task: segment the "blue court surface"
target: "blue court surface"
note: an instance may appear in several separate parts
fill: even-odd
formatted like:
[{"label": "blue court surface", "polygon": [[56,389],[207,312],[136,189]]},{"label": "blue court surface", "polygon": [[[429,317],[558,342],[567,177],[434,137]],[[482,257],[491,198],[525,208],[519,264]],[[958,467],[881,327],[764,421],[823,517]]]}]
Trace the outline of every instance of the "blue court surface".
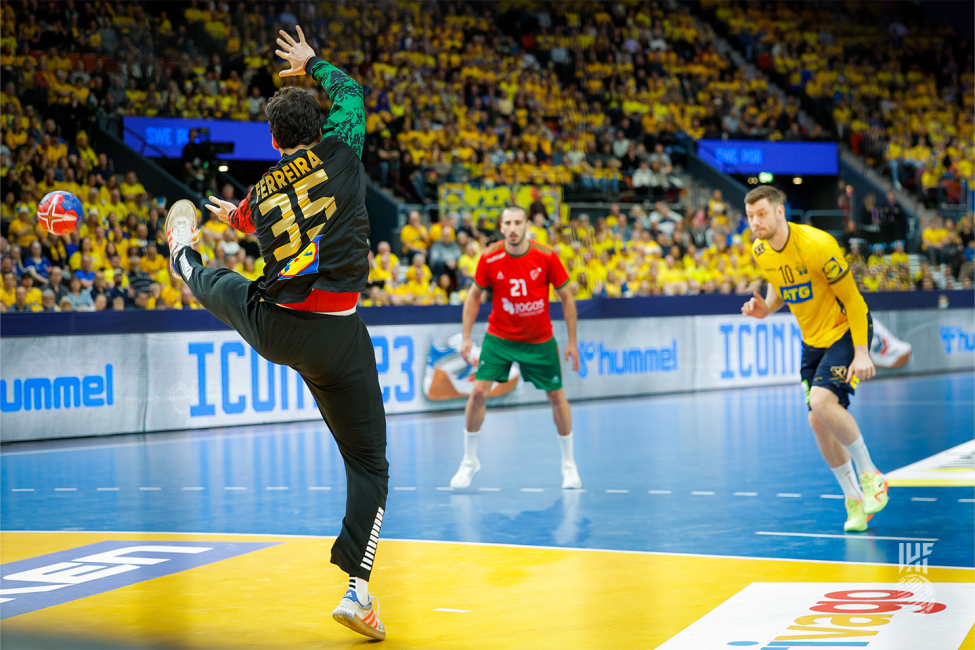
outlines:
[{"label": "blue court surface", "polygon": [[[495,623],[528,584],[547,587],[545,616],[578,615],[578,629],[563,627],[559,648],[602,648],[601,624],[586,618],[599,591],[560,588],[566,583],[638,590],[626,615],[641,621],[612,647],[698,648],[694,629],[732,629],[740,616],[728,607],[751,607],[750,602],[814,603],[819,591],[866,583],[889,589],[903,583],[904,553],[922,553],[951,619],[944,647],[963,647],[972,640],[971,585],[975,557],[975,491],[967,480],[937,487],[891,487],[891,501],[862,534],[844,534],[842,493],[814,445],[800,386],[790,386],[576,403],[573,407],[576,457],[585,490],[561,490],[559,449],[549,406],[489,409],[478,452],[483,468],[466,491],[446,488],[462,456],[463,413],[389,416],[390,489],[374,583],[385,589],[389,648],[544,647],[550,633],[540,621],[512,636],[499,635]],[[55,600],[17,594],[3,616],[7,630],[33,632],[63,625],[63,633],[185,647],[235,647],[234,630],[251,624],[255,647],[351,647],[362,639],[327,620],[327,608],[340,592],[342,575],[327,563],[329,538],[338,532],[346,503],[343,462],[323,422],[6,445],[0,460],[4,582],[13,570],[50,571],[55,564],[126,543],[206,544],[225,556],[143,577]],[[969,476],[975,413],[975,374],[955,374],[869,381],[858,389],[851,411],[859,421],[876,466],[889,473],[962,445],[961,465],[948,463],[939,476]],[[245,617],[258,594],[236,583],[246,578],[277,589],[264,619]],[[177,589],[188,613],[164,620],[151,615],[154,608],[180,609],[167,598]],[[909,633],[929,634],[915,616],[894,619]],[[667,581],[671,601],[660,603],[656,581]],[[460,571],[445,586],[437,578],[444,571]],[[281,573],[298,556],[301,571]],[[464,616],[445,623],[430,616]],[[481,562],[479,581],[470,573]],[[215,613],[215,598],[227,608]]]}]

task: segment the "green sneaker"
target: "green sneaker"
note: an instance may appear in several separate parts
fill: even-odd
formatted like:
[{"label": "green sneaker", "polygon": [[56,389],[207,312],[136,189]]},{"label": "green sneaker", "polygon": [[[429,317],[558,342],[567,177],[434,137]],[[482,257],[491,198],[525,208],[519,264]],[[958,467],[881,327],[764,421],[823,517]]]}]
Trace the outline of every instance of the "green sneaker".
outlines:
[{"label": "green sneaker", "polygon": [[867,530],[867,525],[868,519],[864,512],[863,505],[863,501],[847,498],[845,502],[848,518],[844,525],[844,532],[863,532]]},{"label": "green sneaker", "polygon": [[883,509],[887,504],[888,500],[888,483],[883,474],[878,470],[872,474],[868,473],[864,473],[860,475],[860,483],[862,491],[864,495],[863,508],[865,514],[870,515],[877,513]]}]

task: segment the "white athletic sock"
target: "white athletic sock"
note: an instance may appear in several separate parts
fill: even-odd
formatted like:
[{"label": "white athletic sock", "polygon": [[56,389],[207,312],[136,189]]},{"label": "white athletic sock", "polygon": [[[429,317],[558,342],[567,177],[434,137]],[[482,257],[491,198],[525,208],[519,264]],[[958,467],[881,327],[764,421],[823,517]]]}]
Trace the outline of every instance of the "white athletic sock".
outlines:
[{"label": "white athletic sock", "polygon": [[878,470],[872,462],[867,448],[861,435],[852,445],[845,446],[852,458],[859,473],[868,473],[872,474]]},{"label": "white athletic sock", "polygon": [[843,465],[831,469],[838,481],[844,493],[844,497],[859,500],[863,500],[863,495],[861,491],[853,465],[853,461],[849,461]]},{"label": "white athletic sock", "polygon": [[573,442],[573,433],[571,432],[566,436],[558,435],[562,456],[562,462],[570,462],[574,463]]},{"label": "white athletic sock", "polygon": [[464,432],[464,460],[477,460],[477,451],[479,436],[479,432],[470,432],[465,429]]},{"label": "white athletic sock", "polygon": [[361,578],[354,577],[350,575],[349,584],[349,589],[353,590],[359,603],[364,606],[369,604],[371,598],[368,591],[368,581]]}]

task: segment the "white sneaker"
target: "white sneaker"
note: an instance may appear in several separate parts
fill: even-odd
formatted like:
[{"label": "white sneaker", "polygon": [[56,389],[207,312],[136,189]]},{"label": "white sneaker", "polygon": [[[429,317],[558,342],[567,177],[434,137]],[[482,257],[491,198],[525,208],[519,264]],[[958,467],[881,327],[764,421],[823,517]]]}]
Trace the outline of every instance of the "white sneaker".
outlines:
[{"label": "white sneaker", "polygon": [[450,487],[457,489],[467,488],[470,484],[473,478],[480,471],[480,464],[478,459],[469,459],[465,458],[462,462],[457,472],[450,482]]},{"label": "white sneaker", "polygon": [[200,231],[196,228],[197,222],[197,214],[195,206],[189,201],[184,199],[176,202],[170,209],[165,224],[165,228],[170,250],[170,268],[176,276],[175,261],[177,252],[184,247],[193,248],[200,238]]},{"label": "white sneaker", "polygon": [[912,352],[911,344],[896,338],[880,321],[874,321],[873,341],[871,341],[870,356],[875,365],[882,368],[899,368],[905,365],[910,359]]},{"label": "white sneaker", "polygon": [[[354,631],[369,637],[382,640],[386,638],[386,632],[383,624],[379,618],[378,598],[371,597],[368,605],[363,606],[359,603],[354,591],[350,589],[346,593],[339,605],[332,613],[333,619]],[[376,606],[375,611],[373,607],[374,602]]]},{"label": "white sneaker", "polygon": [[582,483],[575,462],[571,461],[563,461],[562,468],[563,481],[562,486],[563,489],[582,489]]}]

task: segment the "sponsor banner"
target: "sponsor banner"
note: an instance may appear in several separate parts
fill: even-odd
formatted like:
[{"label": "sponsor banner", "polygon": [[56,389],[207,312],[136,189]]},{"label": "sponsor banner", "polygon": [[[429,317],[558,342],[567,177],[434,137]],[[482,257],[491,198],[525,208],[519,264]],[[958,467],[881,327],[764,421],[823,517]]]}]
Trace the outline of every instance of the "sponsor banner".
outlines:
[{"label": "sponsor banner", "polygon": [[146,335],[149,364],[145,430],[150,431],[317,419],[320,415],[314,399],[298,373],[290,368],[274,364],[261,357],[234,331],[212,332],[156,333]]},{"label": "sponsor banner", "polygon": [[2,438],[3,442],[142,431],[146,402],[145,395],[147,382],[144,334],[122,335],[49,337],[0,339],[0,411],[2,415]]},{"label": "sponsor banner", "polygon": [[908,648],[959,648],[975,619],[975,585],[968,583],[932,583],[922,580],[893,583],[753,583],[660,646],[658,650],[699,650],[705,648],[727,648],[746,647],[770,650],[774,648],[868,648],[872,650],[902,650]]},{"label": "sponsor banner", "polygon": [[0,601],[3,605],[0,617],[4,619],[72,601],[238,556],[277,544],[262,542],[187,542],[105,541],[72,549],[0,565]]},{"label": "sponsor banner", "polygon": [[[93,336],[0,338],[0,406],[3,412],[2,440],[6,441],[320,419],[319,411],[302,379],[294,370],[267,362],[233,331],[212,331]],[[794,317],[785,312],[760,320],[737,316],[710,316],[581,320],[578,325],[580,369],[574,374],[565,358],[566,328],[563,321],[554,322],[566,395],[571,400],[799,383],[802,337]],[[460,358],[461,323],[370,327],[385,408],[389,414],[462,408],[473,386],[476,369]],[[975,334],[972,310],[959,310],[874,313],[894,335],[913,345],[913,356],[903,368],[880,371],[881,376],[972,368],[975,363]],[[546,403],[545,393],[523,379],[517,363],[512,365],[508,381],[492,386],[490,404]],[[487,324],[476,323],[473,333],[476,357]]]},{"label": "sponsor banner", "polygon": [[885,474],[890,486],[901,487],[968,487],[975,486],[975,439],[893,471]]},{"label": "sponsor banner", "polygon": [[742,316],[702,316],[694,318],[694,390],[781,384],[799,384],[803,335],[794,317],[789,313],[777,313],[760,320]]},{"label": "sponsor banner", "polygon": [[483,230],[490,230],[494,228],[503,208],[514,205],[531,205],[536,199],[541,199],[550,215],[562,215],[562,191],[560,185],[527,185],[497,186],[490,188],[483,188],[469,184],[443,183],[438,186],[440,215],[452,211],[471,211],[473,223]]}]

